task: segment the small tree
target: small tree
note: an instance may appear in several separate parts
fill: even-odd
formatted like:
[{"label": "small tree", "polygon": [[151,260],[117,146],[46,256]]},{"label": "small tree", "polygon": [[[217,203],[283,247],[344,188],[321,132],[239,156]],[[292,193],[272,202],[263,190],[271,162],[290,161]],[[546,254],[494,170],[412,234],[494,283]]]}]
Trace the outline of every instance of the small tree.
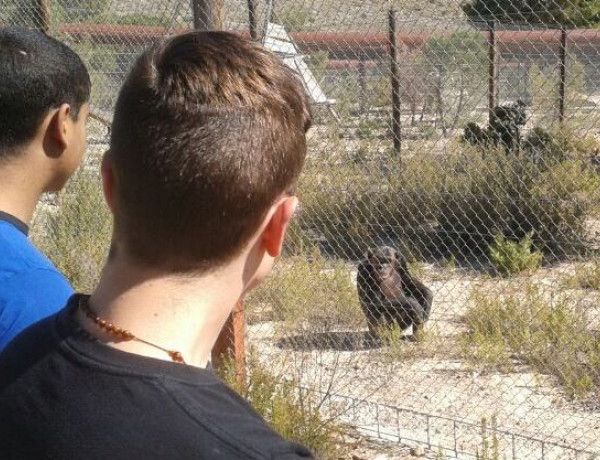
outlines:
[{"label": "small tree", "polygon": [[487,55],[485,38],[478,33],[468,32],[458,32],[447,36],[435,36],[429,39],[424,48],[422,57],[424,72],[430,82],[434,95],[437,117],[441,123],[444,131],[448,128],[453,129],[461,122],[464,115],[471,113],[477,103],[484,93],[486,86]]},{"label": "small tree", "polygon": [[[547,124],[552,122],[558,115],[559,99],[559,76],[554,67],[541,67],[537,64],[533,64],[530,68],[528,73],[529,89],[529,103],[532,114],[537,124]],[[584,101],[588,91],[585,73],[585,66],[575,58],[570,58],[567,62],[566,90],[565,95],[567,109],[580,107]]]},{"label": "small tree", "polygon": [[585,0],[473,0],[463,5],[463,10],[472,21],[483,21],[496,20],[503,23],[522,22],[533,24],[543,24],[552,26],[563,25],[567,27],[590,27],[600,24],[600,2]]},{"label": "small tree", "polygon": [[104,13],[108,5],[110,0],[58,0],[56,3],[65,21],[80,22],[84,22],[92,19]]}]

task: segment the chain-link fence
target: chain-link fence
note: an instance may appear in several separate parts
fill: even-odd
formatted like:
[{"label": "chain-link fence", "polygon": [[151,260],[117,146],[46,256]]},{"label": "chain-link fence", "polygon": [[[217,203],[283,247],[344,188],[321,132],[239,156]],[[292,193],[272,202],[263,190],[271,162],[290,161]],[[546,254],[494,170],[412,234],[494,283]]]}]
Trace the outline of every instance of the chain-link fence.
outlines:
[{"label": "chain-link fence", "polygon": [[[585,459],[600,455],[599,237],[600,133],[598,124],[600,87],[600,7],[586,1],[470,1],[381,1],[227,0],[213,3],[213,15],[201,16],[203,2],[183,0],[64,0],[31,2],[0,0],[0,22],[43,26],[77,50],[89,66],[94,81],[87,161],[63,195],[47,197],[38,212],[36,239],[81,290],[92,289],[105,253],[110,230],[96,178],[99,156],[105,149],[117,90],[136,55],[155,38],[194,28],[209,16],[220,27],[259,40],[298,72],[312,98],[315,118],[305,171],[298,188],[302,206],[289,234],[285,252],[270,279],[245,301],[246,357],[249,372],[265,366],[283,384],[320,409],[320,427],[331,421],[357,428],[364,436],[407,445],[423,445],[440,458]],[[370,251],[377,246],[391,246],[396,252]]]}]

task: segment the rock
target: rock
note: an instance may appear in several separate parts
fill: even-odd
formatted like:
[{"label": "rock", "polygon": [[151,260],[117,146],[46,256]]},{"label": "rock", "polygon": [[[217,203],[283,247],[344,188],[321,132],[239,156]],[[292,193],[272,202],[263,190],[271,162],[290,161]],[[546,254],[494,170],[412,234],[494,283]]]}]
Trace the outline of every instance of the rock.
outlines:
[{"label": "rock", "polygon": [[410,450],[410,454],[415,457],[422,457],[425,455],[425,451],[423,447],[419,446],[415,447],[412,447]]}]

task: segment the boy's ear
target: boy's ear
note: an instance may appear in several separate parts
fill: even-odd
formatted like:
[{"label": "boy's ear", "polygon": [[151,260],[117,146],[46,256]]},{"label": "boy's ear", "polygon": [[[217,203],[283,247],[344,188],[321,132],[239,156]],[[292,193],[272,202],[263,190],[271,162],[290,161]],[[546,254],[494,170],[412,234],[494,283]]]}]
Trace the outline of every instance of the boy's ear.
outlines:
[{"label": "boy's ear", "polygon": [[104,155],[102,159],[101,168],[101,175],[102,179],[103,191],[106,203],[111,212],[114,212],[113,206],[114,202],[114,194],[115,182],[113,166],[112,161],[112,155],[110,149]]},{"label": "boy's ear", "polygon": [[71,114],[71,105],[64,103],[58,109],[48,115],[50,118],[47,122],[47,126],[45,134],[46,154],[54,158],[58,158],[68,146],[69,139],[68,134],[69,129],[68,120]]},{"label": "boy's ear", "polygon": [[262,242],[265,249],[271,257],[278,257],[281,253],[285,234],[293,216],[299,200],[294,196],[285,196],[273,206],[270,216],[269,221],[263,231],[262,236]]}]

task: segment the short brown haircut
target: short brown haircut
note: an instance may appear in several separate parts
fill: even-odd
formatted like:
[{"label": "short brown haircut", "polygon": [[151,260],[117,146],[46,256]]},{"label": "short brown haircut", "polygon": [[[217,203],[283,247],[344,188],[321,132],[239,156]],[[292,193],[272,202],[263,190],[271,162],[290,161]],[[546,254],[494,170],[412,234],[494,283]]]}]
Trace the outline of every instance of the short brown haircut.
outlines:
[{"label": "short brown haircut", "polygon": [[207,270],[228,261],[239,253],[259,226],[274,200],[293,187],[302,169],[306,153],[306,133],[311,123],[308,99],[299,79],[279,58],[256,45],[228,32],[192,32],[167,39],[152,46],[137,60],[120,92],[115,111],[111,140],[111,152],[116,181],[115,234],[135,262],[147,266],[158,266],[177,272]]}]

